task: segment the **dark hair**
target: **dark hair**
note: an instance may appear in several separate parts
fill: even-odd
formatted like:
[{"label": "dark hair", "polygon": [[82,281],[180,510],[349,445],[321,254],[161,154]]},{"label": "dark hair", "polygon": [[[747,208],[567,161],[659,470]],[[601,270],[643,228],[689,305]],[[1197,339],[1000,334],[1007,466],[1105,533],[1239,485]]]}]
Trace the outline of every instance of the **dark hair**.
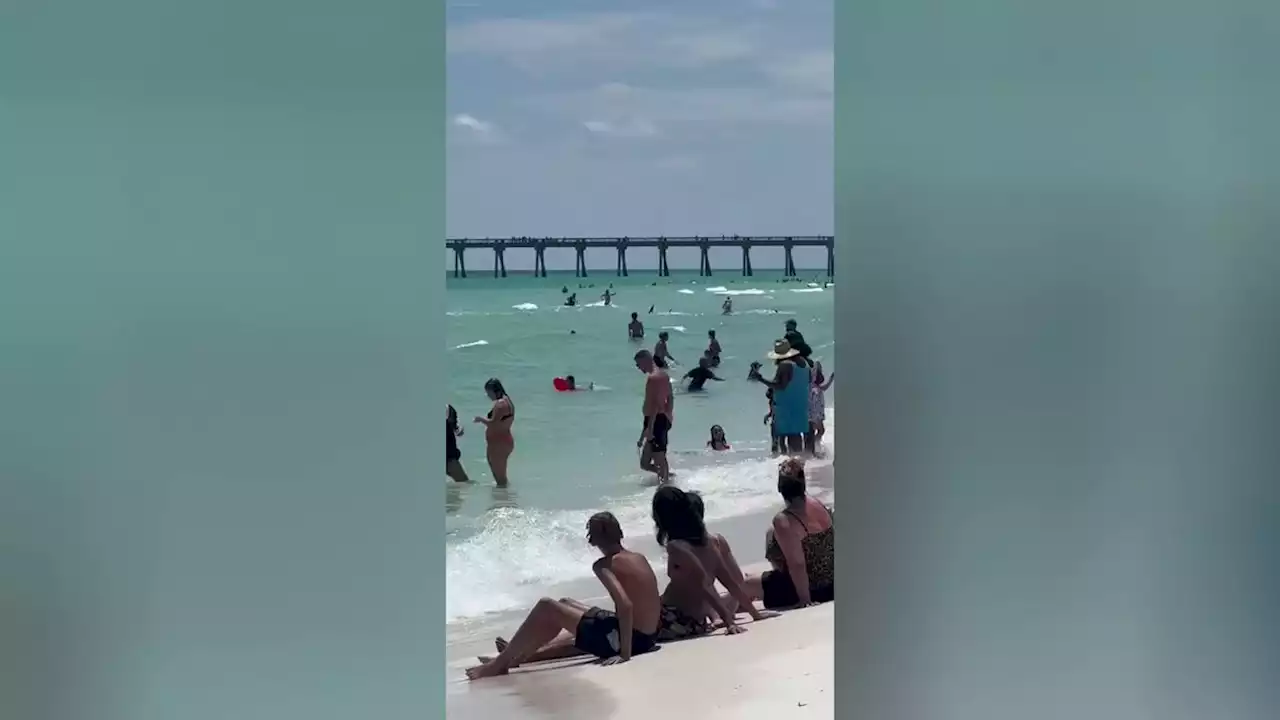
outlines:
[{"label": "dark hair", "polygon": [[778,474],[777,487],[778,491],[785,501],[789,503],[806,495],[805,465],[803,460],[796,458],[787,458],[780,463]]},{"label": "dark hair", "polygon": [[630,315],[633,320],[634,320],[638,319],[638,313],[633,311]]},{"label": "dark hair", "polygon": [[507,396],[505,389],[501,381],[496,378],[491,378],[485,383],[484,388],[487,392],[491,392],[499,399],[503,398]]},{"label": "dark hair", "polygon": [[575,377],[572,375],[567,375],[564,379],[568,384],[572,385],[576,384],[575,381]]},{"label": "dark hair", "polygon": [[705,505],[700,493],[693,491],[686,492],[686,494],[690,503],[699,519],[705,519]]},{"label": "dark hair", "polygon": [[645,349],[639,349],[634,355],[634,360],[639,360],[642,358],[653,358],[653,354],[649,350]]},{"label": "dark hair", "polygon": [[655,524],[656,538],[659,544],[665,546],[669,540],[681,540],[697,546],[705,545],[707,538],[705,524],[695,505],[696,501],[692,500],[689,494],[676,487],[668,485],[660,488],[655,492],[652,502],[652,518]]},{"label": "dark hair", "polygon": [[716,334],[716,332],[713,328],[712,330],[708,330],[708,336],[714,338]]},{"label": "dark hair", "polygon": [[661,331],[658,335],[659,339],[664,341],[669,339],[669,333],[666,331]]},{"label": "dark hair", "polygon": [[615,544],[620,542],[624,536],[620,523],[611,512],[600,512],[590,517],[586,525],[588,542],[595,546],[599,546],[603,544]]}]

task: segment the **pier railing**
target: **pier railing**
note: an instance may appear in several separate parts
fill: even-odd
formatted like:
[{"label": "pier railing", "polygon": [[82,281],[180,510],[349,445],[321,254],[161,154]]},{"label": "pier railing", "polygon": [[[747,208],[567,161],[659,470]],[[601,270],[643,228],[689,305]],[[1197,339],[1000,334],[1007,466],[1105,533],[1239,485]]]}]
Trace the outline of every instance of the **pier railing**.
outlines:
[{"label": "pier railing", "polygon": [[658,276],[670,276],[667,254],[669,249],[691,247],[700,249],[699,275],[712,276],[710,252],[713,248],[736,247],[742,251],[742,276],[753,275],[750,253],[753,247],[780,247],[784,249],[784,274],[791,278],[798,274],[793,258],[793,249],[799,247],[825,247],[827,252],[827,276],[834,277],[834,237],[821,235],[799,236],[734,236],[629,237],[599,238],[576,237],[548,238],[519,237],[505,238],[449,238],[445,245],[454,252],[454,277],[466,277],[465,251],[469,249],[491,249],[494,253],[494,277],[506,277],[505,252],[510,249],[529,249],[535,253],[534,274],[541,277],[547,277],[545,253],[548,248],[572,248],[575,252],[575,277],[587,277],[586,253],[588,249],[613,248],[617,254],[616,274],[621,277],[628,276],[627,251],[631,248],[656,248],[658,252]]}]

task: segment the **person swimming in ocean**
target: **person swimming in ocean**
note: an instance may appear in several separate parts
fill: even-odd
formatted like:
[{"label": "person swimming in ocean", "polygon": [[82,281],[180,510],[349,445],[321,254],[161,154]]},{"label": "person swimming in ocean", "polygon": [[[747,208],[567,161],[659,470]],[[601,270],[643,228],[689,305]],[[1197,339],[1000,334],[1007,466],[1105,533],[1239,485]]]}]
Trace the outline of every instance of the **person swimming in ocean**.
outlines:
[{"label": "person swimming in ocean", "polygon": [[728,451],[731,447],[727,441],[723,427],[717,424],[710,427],[710,438],[707,443],[707,447],[714,451]]},{"label": "person swimming in ocean", "polygon": [[594,390],[594,382],[590,382],[586,387],[578,387],[574,375],[566,375],[564,378],[566,385],[566,391],[582,391],[584,390],[589,391]]},{"label": "person swimming in ocean", "polygon": [[642,322],[638,320],[638,314],[632,311],[631,316],[631,320],[628,326],[628,337],[632,340],[642,340],[644,337],[644,326]]},{"label": "person swimming in ocean", "polygon": [[728,315],[732,314],[732,298],[727,296],[724,301],[722,305],[722,315]]},{"label": "person swimming in ocean", "polygon": [[573,307],[577,305],[577,298],[576,293],[571,293],[567,298],[564,303],[565,306]]},{"label": "person swimming in ocean", "polygon": [[711,368],[711,364],[707,356],[699,359],[698,365],[687,372],[684,376],[689,382],[686,388],[686,392],[699,392],[704,390],[705,383],[709,380],[721,382],[725,379],[716,376]]},{"label": "person swimming in ocean", "polygon": [[654,358],[658,359],[668,364],[679,364],[676,360],[670,353],[668,348],[669,334],[667,331],[661,331],[658,336],[659,340],[655,346],[652,354]]},{"label": "person swimming in ocean", "polygon": [[605,292],[601,295],[601,299],[602,299],[605,306],[610,306],[612,303],[612,299],[616,294],[612,290],[610,285],[610,288],[606,288]]}]

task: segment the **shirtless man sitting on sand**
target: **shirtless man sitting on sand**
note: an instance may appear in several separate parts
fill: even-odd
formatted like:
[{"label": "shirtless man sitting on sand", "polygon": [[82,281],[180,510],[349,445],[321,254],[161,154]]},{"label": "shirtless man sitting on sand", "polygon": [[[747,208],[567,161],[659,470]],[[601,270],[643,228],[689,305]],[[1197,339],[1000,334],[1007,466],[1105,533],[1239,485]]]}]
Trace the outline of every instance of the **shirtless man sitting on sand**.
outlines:
[{"label": "shirtless man sitting on sand", "polygon": [[574,601],[544,598],[537,603],[521,626],[497,656],[467,670],[466,675],[472,680],[504,674],[521,663],[583,653],[601,658],[605,666],[629,661],[633,656],[656,650],[661,611],[657,580],[647,558],[622,546],[623,532],[617,520],[611,513],[603,512],[592,516],[587,524],[588,542],[604,555],[593,564],[593,571],[614,601],[615,612],[585,606]]},{"label": "shirtless man sitting on sand", "polygon": [[666,484],[671,476],[667,459],[668,435],[673,423],[673,407],[674,403],[670,377],[664,367],[655,361],[654,355],[646,350],[639,350],[634,357],[636,366],[646,377],[642,408],[643,418],[643,431],[637,447],[641,448],[640,469],[657,474],[661,484]]}]

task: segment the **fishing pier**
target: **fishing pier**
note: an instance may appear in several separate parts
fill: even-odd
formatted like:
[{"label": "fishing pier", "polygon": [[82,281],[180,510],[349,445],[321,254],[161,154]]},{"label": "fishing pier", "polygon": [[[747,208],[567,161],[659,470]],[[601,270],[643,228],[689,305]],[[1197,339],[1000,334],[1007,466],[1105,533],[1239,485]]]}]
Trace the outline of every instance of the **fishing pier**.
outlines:
[{"label": "fishing pier", "polygon": [[617,255],[616,274],[620,277],[628,277],[627,254],[631,248],[656,248],[658,257],[657,274],[664,277],[671,275],[667,257],[669,248],[698,248],[700,252],[699,276],[712,276],[710,252],[713,248],[739,248],[742,254],[741,273],[745,278],[753,275],[750,252],[755,247],[780,247],[784,249],[784,275],[792,278],[798,274],[793,258],[793,249],[799,247],[825,247],[827,255],[827,275],[834,278],[834,236],[740,236],[728,236],[577,238],[455,238],[446,240],[447,247],[453,251],[454,261],[453,277],[467,277],[465,254],[468,249],[488,249],[494,252],[493,277],[506,277],[505,252],[514,249],[534,252],[534,275],[547,278],[545,255],[548,248],[571,248],[576,252],[575,277],[587,277],[586,253],[588,249],[612,248]]}]

